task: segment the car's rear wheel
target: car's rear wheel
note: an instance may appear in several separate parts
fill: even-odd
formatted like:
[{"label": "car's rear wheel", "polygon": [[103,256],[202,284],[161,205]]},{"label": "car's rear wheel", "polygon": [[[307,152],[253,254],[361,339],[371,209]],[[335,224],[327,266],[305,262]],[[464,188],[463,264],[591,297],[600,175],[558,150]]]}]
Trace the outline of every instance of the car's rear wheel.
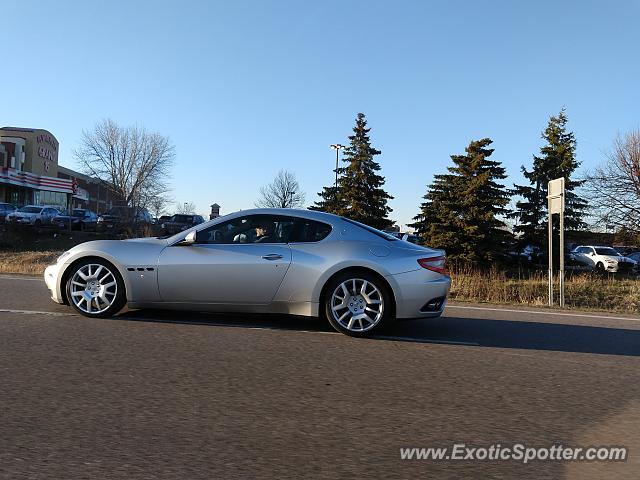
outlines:
[{"label": "car's rear wheel", "polygon": [[352,336],[368,336],[378,331],[389,322],[393,315],[391,298],[387,288],[379,278],[365,272],[348,272],[331,280],[325,289],[324,304],[325,316],[334,329],[342,333]]},{"label": "car's rear wheel", "polygon": [[105,318],[113,315],[123,308],[126,302],[126,297],[124,283],[117,269],[109,263],[101,259],[88,259],[73,266],[68,278],[66,286],[67,297],[71,306],[82,315],[89,317]]}]

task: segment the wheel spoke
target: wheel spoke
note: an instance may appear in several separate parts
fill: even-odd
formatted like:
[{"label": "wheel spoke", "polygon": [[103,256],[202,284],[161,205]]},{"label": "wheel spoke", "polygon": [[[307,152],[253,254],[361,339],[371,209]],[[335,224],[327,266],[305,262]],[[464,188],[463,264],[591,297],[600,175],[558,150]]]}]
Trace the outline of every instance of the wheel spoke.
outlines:
[{"label": "wheel spoke", "polygon": [[92,276],[97,278],[99,274],[104,268],[102,265],[99,265],[95,272],[94,272]]},{"label": "wheel spoke", "polygon": [[348,324],[346,328],[350,330],[351,330],[355,321],[355,317],[351,317]]}]

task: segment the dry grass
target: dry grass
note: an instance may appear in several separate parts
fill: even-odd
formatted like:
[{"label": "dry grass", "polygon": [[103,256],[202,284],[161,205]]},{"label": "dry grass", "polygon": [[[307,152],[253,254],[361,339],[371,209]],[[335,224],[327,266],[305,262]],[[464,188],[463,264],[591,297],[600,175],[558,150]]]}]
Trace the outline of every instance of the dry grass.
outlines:
[{"label": "dry grass", "polygon": [[[457,269],[452,274],[452,286],[450,299],[454,300],[486,303],[543,306],[548,304],[548,283],[546,273],[534,272],[516,278],[496,270],[481,272],[470,269]],[[640,313],[640,279],[619,278],[588,273],[568,275],[565,282],[565,303],[567,307],[636,313]],[[556,279],[555,290],[557,296],[558,283]]]},{"label": "dry grass", "polygon": [[45,267],[55,262],[56,258],[63,252],[59,251],[38,251],[12,252],[2,251],[0,254],[0,273],[13,273],[37,275],[42,275],[44,271]]}]

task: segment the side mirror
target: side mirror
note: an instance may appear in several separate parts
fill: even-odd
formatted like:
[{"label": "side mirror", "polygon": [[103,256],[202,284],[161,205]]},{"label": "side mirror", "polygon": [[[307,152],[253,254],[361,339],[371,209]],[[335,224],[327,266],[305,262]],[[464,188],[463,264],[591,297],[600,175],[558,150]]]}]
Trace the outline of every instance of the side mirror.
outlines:
[{"label": "side mirror", "polygon": [[197,240],[197,232],[195,231],[190,231],[185,237],[183,241],[183,243],[188,244],[195,244]]}]

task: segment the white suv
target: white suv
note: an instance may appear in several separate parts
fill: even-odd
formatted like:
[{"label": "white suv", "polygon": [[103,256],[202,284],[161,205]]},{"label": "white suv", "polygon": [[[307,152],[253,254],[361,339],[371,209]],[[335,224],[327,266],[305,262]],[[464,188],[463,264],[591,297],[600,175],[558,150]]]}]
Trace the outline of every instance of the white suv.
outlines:
[{"label": "white suv", "polygon": [[6,223],[12,223],[25,224],[38,226],[43,225],[51,225],[53,218],[60,214],[60,210],[55,206],[27,205],[11,213],[6,216]]},{"label": "white suv", "polygon": [[638,263],[631,259],[623,256],[612,247],[594,246],[578,246],[570,254],[573,259],[578,262],[586,265],[598,271],[605,272],[630,272],[638,268]]}]

